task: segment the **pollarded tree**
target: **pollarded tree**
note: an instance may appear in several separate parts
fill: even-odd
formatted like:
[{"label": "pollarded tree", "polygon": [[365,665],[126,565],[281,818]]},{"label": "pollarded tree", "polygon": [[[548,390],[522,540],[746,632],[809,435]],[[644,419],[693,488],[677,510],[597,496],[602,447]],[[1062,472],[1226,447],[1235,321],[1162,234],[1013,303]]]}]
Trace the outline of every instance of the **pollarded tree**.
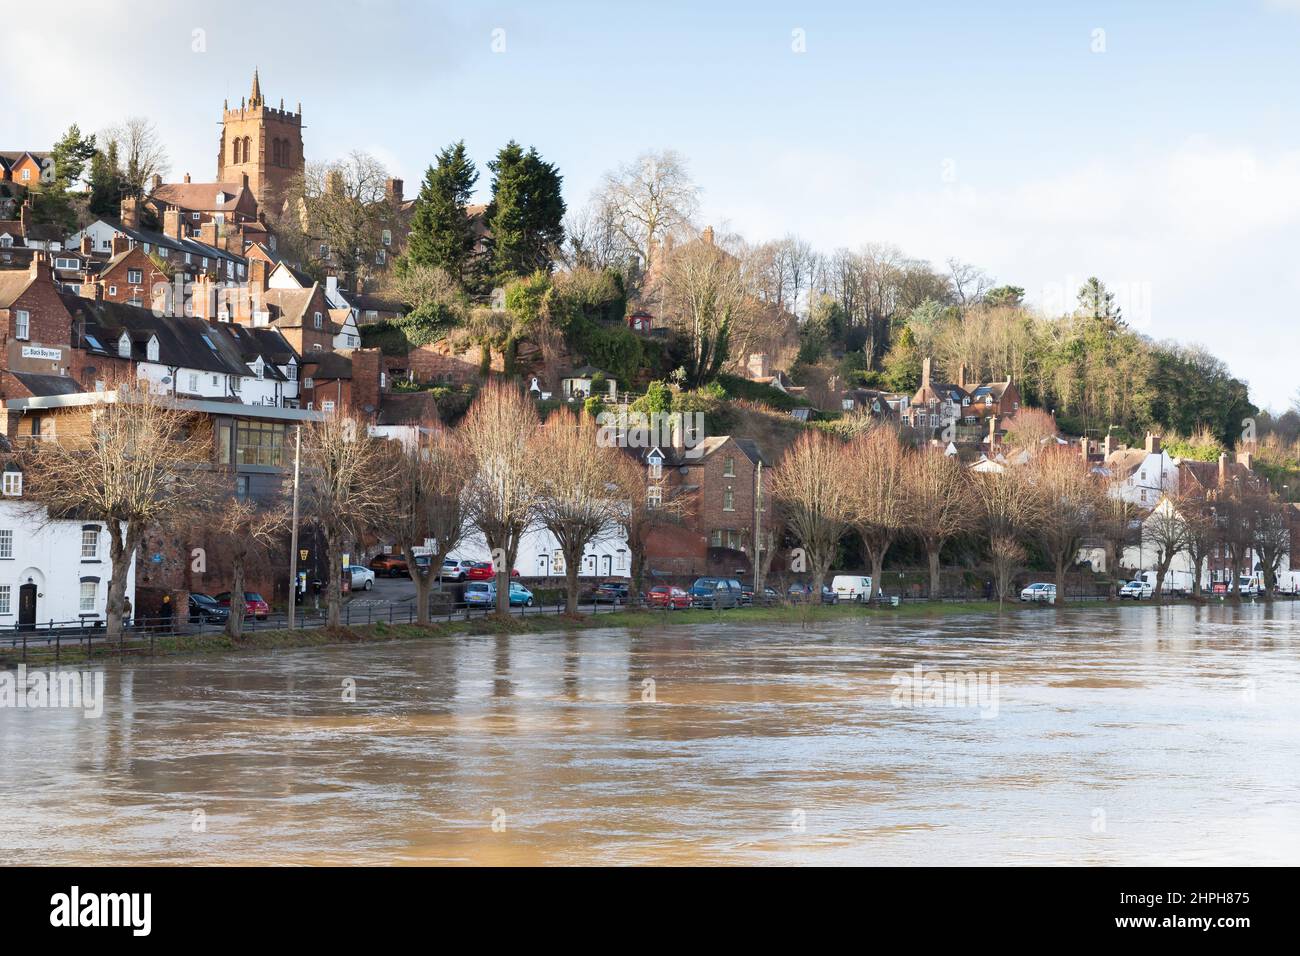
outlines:
[{"label": "pollarded tree", "polygon": [[322,530],[327,543],[327,624],[333,628],[339,626],[342,601],[341,581],[343,554],[365,534],[379,526],[391,500],[394,471],[392,458],[383,442],[366,436],[365,425],[346,415],[333,414],[304,428],[302,439],[300,497],[304,514],[311,516]]},{"label": "pollarded tree", "polygon": [[50,519],[72,516],[105,522],[110,543],[111,576],[107,593],[106,633],[110,640],[121,638],[127,572],[148,528],[168,526],[206,508],[212,499],[213,488],[205,470],[211,459],[211,432],[191,430],[192,418],[170,399],[130,385],[103,395],[103,404],[93,406],[91,426],[83,431],[68,429],[68,436],[34,441],[19,449],[27,495],[47,508]]},{"label": "pollarded tree", "polygon": [[[416,588],[417,624],[426,625],[430,622],[429,596],[433,582],[440,575],[443,561],[463,540],[469,525],[465,492],[473,473],[472,457],[457,433],[433,425],[408,442],[392,440],[385,449],[392,459],[391,469],[393,477],[378,528],[396,543],[405,557],[409,575]],[[417,561],[417,548],[422,548],[431,541],[427,566]]]},{"label": "pollarded tree", "polygon": [[849,487],[850,521],[861,537],[872,566],[872,588],[878,595],[882,590],[884,560],[889,550],[908,525],[906,491],[906,453],[897,432],[887,425],[878,425],[860,434],[849,443],[844,458],[844,475]]},{"label": "pollarded tree", "polygon": [[976,523],[976,508],[964,467],[955,457],[944,454],[940,446],[926,446],[907,456],[904,483],[907,526],[926,551],[929,568],[931,599],[941,598],[940,563],[941,551],[948,541],[973,529]]},{"label": "pollarded tree", "polygon": [[534,480],[538,522],[555,537],[565,561],[566,595],[566,613],[577,614],[580,565],[588,546],[608,536],[618,528],[621,504],[610,478],[612,459],[618,452],[598,445],[595,424],[585,412],[577,416],[563,408],[550,415],[534,438],[534,457],[538,468]]},{"label": "pollarded tree", "polygon": [[534,437],[539,424],[534,405],[517,387],[494,380],[481,390],[461,426],[462,439],[474,458],[476,468],[466,489],[466,503],[469,520],[482,534],[491,552],[496,575],[498,613],[509,614],[509,583],[522,537],[537,521],[536,477],[539,465]]},{"label": "pollarded tree", "polygon": [[1009,597],[1016,568],[1025,558],[1024,540],[1037,521],[1038,499],[1024,469],[1006,468],[1000,473],[976,473],[972,480],[972,492],[982,517],[983,528],[987,538],[996,591],[1000,605]]},{"label": "pollarded tree", "polygon": [[1075,562],[1084,537],[1094,528],[1104,504],[1104,490],[1098,480],[1078,454],[1062,446],[1045,446],[1024,466],[1038,498],[1037,517],[1032,531],[1044,554],[1053,563],[1058,604],[1065,602],[1065,573]]},{"label": "pollarded tree", "polygon": [[1175,558],[1188,547],[1188,526],[1177,500],[1166,497],[1153,510],[1143,523],[1141,533],[1143,543],[1154,550],[1157,579],[1152,598],[1158,603],[1162,602],[1164,583]]},{"label": "pollarded tree", "polygon": [[835,439],[818,432],[805,432],[786,453],[770,477],[770,496],[781,512],[786,526],[804,552],[807,568],[812,575],[812,593],[816,601],[850,519],[849,489],[845,478],[846,466],[844,446]]},{"label": "pollarded tree", "polygon": [[[261,501],[248,498],[231,497],[220,502],[210,525],[216,546],[210,560],[221,560],[228,565],[230,576],[231,611],[224,630],[235,641],[241,640],[245,615],[237,612],[244,604],[240,597],[244,592],[247,572],[263,562],[272,550],[284,541],[283,534],[289,523],[290,516],[283,494],[277,494]],[[226,488],[234,488],[234,476],[226,471]]]}]

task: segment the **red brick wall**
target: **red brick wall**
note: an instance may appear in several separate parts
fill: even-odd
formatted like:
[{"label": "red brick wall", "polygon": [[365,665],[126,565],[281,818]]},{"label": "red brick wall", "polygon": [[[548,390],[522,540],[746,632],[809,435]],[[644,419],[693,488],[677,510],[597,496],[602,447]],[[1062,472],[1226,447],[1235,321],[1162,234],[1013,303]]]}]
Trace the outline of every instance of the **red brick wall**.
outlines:
[{"label": "red brick wall", "polygon": [[[55,289],[48,266],[48,262],[39,257],[34,261],[36,280],[12,304],[8,310],[0,310],[0,353],[5,359],[4,367],[9,370],[30,372],[49,375],[62,374],[72,362],[70,343],[71,317]],[[29,336],[27,340],[14,339],[14,313],[20,310],[29,312]],[[62,355],[57,359],[23,358],[22,352],[23,347],[39,347],[59,349]]]}]

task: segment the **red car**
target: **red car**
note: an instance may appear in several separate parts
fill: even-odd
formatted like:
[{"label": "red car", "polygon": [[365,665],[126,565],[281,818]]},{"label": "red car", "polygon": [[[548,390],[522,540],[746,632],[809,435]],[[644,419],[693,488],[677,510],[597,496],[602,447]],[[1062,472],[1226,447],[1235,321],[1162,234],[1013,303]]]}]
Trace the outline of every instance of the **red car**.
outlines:
[{"label": "red car", "polygon": [[[496,573],[491,562],[478,562],[471,565],[466,572],[466,579],[472,581],[486,581],[495,579]],[[512,577],[520,577],[518,569],[512,571]]]},{"label": "red car", "polygon": [[[267,620],[270,610],[269,605],[258,593],[245,591],[244,595],[246,604],[245,617],[253,617],[259,620]],[[231,592],[223,592],[215,596],[216,600],[220,606],[228,608],[231,606]]]},{"label": "red car", "polygon": [[647,602],[650,607],[665,608],[670,610],[687,609],[691,607],[691,595],[681,588],[666,586],[655,586],[647,594]]}]

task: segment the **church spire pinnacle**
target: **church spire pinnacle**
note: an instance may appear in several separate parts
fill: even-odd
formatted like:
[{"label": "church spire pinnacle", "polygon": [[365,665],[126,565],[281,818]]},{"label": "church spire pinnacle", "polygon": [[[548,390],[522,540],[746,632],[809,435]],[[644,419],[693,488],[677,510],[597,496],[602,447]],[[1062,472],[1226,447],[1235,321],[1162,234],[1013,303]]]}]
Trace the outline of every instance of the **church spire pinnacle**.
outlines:
[{"label": "church spire pinnacle", "polygon": [[257,68],[255,67],[249,104],[250,108],[254,108],[262,104],[262,97],[258,72]]}]

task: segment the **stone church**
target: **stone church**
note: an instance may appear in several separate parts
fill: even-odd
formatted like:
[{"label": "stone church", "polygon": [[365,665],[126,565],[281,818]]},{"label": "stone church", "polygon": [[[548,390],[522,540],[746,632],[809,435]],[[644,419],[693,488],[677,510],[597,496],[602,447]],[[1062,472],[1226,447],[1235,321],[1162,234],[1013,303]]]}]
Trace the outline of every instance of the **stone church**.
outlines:
[{"label": "stone church", "polygon": [[241,100],[239,108],[231,109],[228,102],[224,105],[221,140],[217,164],[217,182],[240,182],[245,174],[250,189],[261,207],[268,207],[268,199],[282,202],[289,182],[304,169],[301,103],[295,112],[286,111],[282,98],[279,108],[268,106],[262,93],[258,74],[255,68],[250,97]]}]

